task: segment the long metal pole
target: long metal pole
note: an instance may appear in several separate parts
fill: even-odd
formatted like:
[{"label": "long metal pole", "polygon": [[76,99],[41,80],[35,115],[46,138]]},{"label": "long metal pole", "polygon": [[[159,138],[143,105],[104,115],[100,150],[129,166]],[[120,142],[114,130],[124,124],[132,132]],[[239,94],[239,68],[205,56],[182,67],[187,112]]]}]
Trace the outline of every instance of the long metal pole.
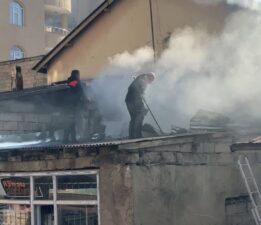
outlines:
[{"label": "long metal pole", "polygon": [[158,127],[161,133],[161,134],[165,134],[164,133],[156,119],[150,108],[145,99],[143,96],[141,96],[144,103],[149,111],[151,115]]}]

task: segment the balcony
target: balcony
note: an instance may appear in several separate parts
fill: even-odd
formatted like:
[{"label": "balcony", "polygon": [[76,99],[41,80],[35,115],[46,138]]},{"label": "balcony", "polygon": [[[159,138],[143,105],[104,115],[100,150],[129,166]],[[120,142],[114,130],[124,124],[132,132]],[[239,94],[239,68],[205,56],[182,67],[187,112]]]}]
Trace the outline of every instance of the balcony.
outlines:
[{"label": "balcony", "polygon": [[63,36],[65,36],[69,34],[69,31],[67,29],[59,28],[60,27],[45,26],[45,30],[46,32],[59,34]]},{"label": "balcony", "polygon": [[69,34],[69,31],[65,29],[57,27],[47,26],[45,26],[45,44],[46,52],[48,52],[50,50],[62,40],[65,36]]},{"label": "balcony", "polygon": [[49,12],[52,12],[62,14],[70,14],[71,12],[71,0],[45,0],[45,10]]}]

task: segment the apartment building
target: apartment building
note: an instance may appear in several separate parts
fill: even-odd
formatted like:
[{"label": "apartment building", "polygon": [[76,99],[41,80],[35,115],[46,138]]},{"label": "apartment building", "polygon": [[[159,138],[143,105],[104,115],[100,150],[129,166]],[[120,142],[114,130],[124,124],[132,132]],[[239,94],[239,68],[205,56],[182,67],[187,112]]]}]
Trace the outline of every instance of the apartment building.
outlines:
[{"label": "apartment building", "polygon": [[31,0],[0,0],[0,28],[1,32],[0,41],[0,61],[13,60],[41,55],[46,53],[65,37],[68,33],[68,19],[71,13],[71,0],[39,0],[35,1]]}]

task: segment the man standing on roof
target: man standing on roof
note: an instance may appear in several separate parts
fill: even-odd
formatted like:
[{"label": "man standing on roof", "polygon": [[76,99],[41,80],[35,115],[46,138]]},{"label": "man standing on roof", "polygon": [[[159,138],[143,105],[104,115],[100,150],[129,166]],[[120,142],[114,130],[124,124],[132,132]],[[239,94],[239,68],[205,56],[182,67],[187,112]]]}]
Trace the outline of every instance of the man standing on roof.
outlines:
[{"label": "man standing on roof", "polygon": [[69,142],[69,138],[71,142],[75,142],[77,141],[76,134],[77,111],[78,108],[80,103],[82,94],[82,90],[80,78],[80,71],[78,70],[72,70],[71,74],[72,75],[68,78],[67,83],[70,88],[70,94],[68,97],[67,102],[66,113],[68,116],[68,127],[66,124],[66,127],[64,131],[64,138],[66,142]]},{"label": "man standing on roof", "polygon": [[23,81],[22,70],[20,66],[16,66],[16,89],[17,91],[22,90],[23,90]]},{"label": "man standing on roof", "polygon": [[144,104],[143,98],[146,89],[148,85],[149,84],[154,81],[155,77],[155,73],[149,72],[151,73],[142,74],[137,77],[131,84],[128,89],[128,92],[125,99],[126,104],[131,118],[129,126],[129,138],[141,138],[142,136],[142,130],[143,122],[144,118],[147,113],[148,110],[146,108]]}]

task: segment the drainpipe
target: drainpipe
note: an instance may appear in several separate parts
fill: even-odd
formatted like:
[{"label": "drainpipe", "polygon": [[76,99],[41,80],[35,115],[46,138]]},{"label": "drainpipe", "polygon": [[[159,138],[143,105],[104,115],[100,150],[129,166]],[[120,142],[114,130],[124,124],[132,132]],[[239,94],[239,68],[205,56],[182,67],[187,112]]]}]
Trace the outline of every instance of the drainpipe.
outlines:
[{"label": "drainpipe", "polygon": [[154,53],[154,61],[155,63],[157,58],[156,53],[155,41],[154,26],[153,15],[152,4],[152,0],[149,0],[150,14],[150,19],[151,29],[152,45]]}]

